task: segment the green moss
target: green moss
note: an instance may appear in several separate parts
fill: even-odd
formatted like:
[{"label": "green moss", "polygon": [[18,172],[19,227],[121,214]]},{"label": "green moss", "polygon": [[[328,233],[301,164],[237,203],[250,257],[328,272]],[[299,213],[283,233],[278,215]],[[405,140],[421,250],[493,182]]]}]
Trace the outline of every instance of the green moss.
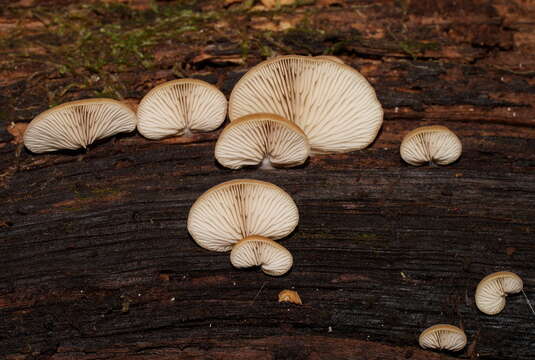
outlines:
[{"label": "green moss", "polygon": [[361,233],[355,235],[356,239],[361,240],[377,240],[381,238],[377,235],[372,233]]}]

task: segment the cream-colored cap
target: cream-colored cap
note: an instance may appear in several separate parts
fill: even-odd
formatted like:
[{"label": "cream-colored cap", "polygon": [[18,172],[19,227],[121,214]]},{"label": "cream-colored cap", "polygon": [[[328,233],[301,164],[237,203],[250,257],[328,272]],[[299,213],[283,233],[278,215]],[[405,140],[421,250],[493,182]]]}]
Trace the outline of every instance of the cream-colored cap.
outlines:
[{"label": "cream-colored cap", "polygon": [[467,343],[467,337],[463,330],[455,326],[446,324],[438,324],[433,326],[432,326],[423,331],[419,337],[419,343],[422,348],[456,351],[463,349]]},{"label": "cream-colored cap", "polygon": [[269,275],[276,276],[280,276],[289,271],[293,264],[293,258],[290,252],[284,247],[271,239],[261,236],[254,235],[245,238],[236,243],[233,247],[230,255],[230,259],[233,266],[239,268],[246,268],[256,266],[261,266],[262,271]]},{"label": "cream-colored cap", "polygon": [[443,126],[436,125],[420,127],[411,131],[403,138],[400,149],[401,156],[404,161],[412,165],[417,166],[428,163],[432,163],[440,165],[447,165],[457,160],[460,156],[462,152],[462,145],[458,137],[450,130]]},{"label": "cream-colored cap", "polygon": [[521,292],[523,288],[523,281],[516,273],[502,271],[493,273],[483,278],[478,285],[476,289],[475,298],[476,305],[480,311],[491,316],[497,314],[503,310],[506,304],[506,300],[505,299],[508,294]]}]

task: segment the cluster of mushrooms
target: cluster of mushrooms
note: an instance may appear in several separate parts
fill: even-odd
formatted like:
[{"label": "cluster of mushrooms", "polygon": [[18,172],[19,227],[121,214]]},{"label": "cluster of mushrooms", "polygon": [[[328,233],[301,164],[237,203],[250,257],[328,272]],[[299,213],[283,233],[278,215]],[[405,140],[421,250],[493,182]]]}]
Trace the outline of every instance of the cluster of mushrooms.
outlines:
[{"label": "cluster of mushrooms", "polygon": [[[45,111],[32,120],[24,135],[24,145],[34,153],[83,148],[96,141],[122,132],[131,132],[136,128],[145,138],[157,140],[172,136],[188,136],[196,132],[214,131],[223,123],[228,113],[230,122],[220,134],[215,147],[215,157],[220,164],[232,170],[254,165],[266,169],[300,166],[315,154],[342,153],[362,149],[374,141],[383,122],[383,110],[373,88],[361,74],[338,58],[330,56],[311,57],[286,55],[262,62],[248,71],[232,90],[228,104],[225,95],[216,87],[201,80],[183,79],[166,82],[154,88],[141,100],[136,113],[123,103],[110,99],[89,99],[70,102]],[[219,252],[230,251],[230,262],[237,268],[260,266],[264,273],[274,276],[284,275],[292,266],[293,258],[290,252],[276,241],[288,236],[297,226],[299,219],[298,209],[290,195],[276,185],[258,180],[238,179],[225,182],[208,190],[195,201],[188,214],[187,229],[196,243],[206,249]],[[426,164],[447,165],[457,160],[463,150],[458,136],[444,126],[424,126],[409,132],[401,143],[400,154],[403,161],[415,166]],[[477,287],[475,298],[477,306],[484,314],[498,314],[505,306],[505,295],[522,291],[522,279],[512,272],[498,272],[485,277]],[[438,324],[427,329],[420,335],[419,342],[422,347],[458,351],[466,345],[466,336],[462,330],[452,325]],[[279,296],[279,301],[301,302],[297,293],[285,289]]]}]

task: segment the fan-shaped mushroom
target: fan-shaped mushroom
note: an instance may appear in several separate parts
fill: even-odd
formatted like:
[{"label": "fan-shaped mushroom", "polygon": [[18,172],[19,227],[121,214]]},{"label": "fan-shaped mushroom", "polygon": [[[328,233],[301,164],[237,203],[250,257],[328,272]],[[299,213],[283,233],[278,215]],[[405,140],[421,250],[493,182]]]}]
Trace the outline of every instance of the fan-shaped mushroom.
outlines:
[{"label": "fan-shaped mushroom", "polygon": [[280,276],[289,271],[293,264],[293,258],[290,252],[284,247],[271,239],[261,236],[254,235],[245,238],[237,242],[233,247],[230,255],[230,259],[233,266],[239,268],[246,268],[256,266],[261,266],[262,271],[269,275],[276,276]]},{"label": "fan-shaped mushroom", "polygon": [[418,166],[427,163],[432,163],[440,165],[447,165],[457,160],[460,156],[462,152],[462,145],[458,137],[450,130],[443,126],[436,125],[420,127],[411,131],[403,138],[400,149],[400,153],[403,160],[411,165]]},{"label": "fan-shaped mushroom", "polygon": [[299,127],[278,115],[270,114],[252,114],[241,118],[228,124],[218,138],[215,149],[215,157],[223,166],[233,169],[237,169],[247,165],[253,165],[262,164],[262,168],[285,167],[297,166],[303,164],[309,156],[310,148],[306,136]]},{"label": "fan-shaped mushroom", "polygon": [[204,81],[195,79],[180,79],[158,85],[146,94],[140,102],[137,113],[139,118],[138,131],[145,137],[151,139],[160,139],[171,136],[180,135],[189,135],[193,132],[205,132],[214,130],[219,127],[225,118],[227,109],[227,100],[223,93],[214,86]]},{"label": "fan-shaped mushroom", "polygon": [[213,187],[200,196],[191,207],[188,217],[187,228],[192,237],[201,247],[214,251],[229,251],[237,241],[251,235],[260,235],[276,240],[288,235],[294,230],[298,223],[299,216],[297,207],[291,197],[284,190],[273,184],[263,181],[248,179],[239,179],[225,182]]},{"label": "fan-shaped mushroom", "polygon": [[422,348],[438,349],[443,350],[458,351],[465,347],[467,342],[467,338],[463,330],[455,326],[446,324],[438,324],[433,326],[432,326],[423,331],[419,337],[419,343]]},{"label": "fan-shaped mushroom", "polygon": [[476,289],[475,298],[476,304],[479,310],[488,315],[496,315],[504,309],[506,302],[505,298],[508,294],[521,292],[523,288],[523,283],[521,278],[517,274],[510,272],[495,272],[483,278],[478,285]]},{"label": "fan-shaped mushroom", "polygon": [[340,64],[345,64],[343,60],[335,56],[331,55],[322,55],[314,57],[317,59],[321,59],[328,60],[336,62]]},{"label": "fan-shaped mushroom", "polygon": [[132,132],[136,126],[136,115],[129,107],[116,100],[110,99],[96,98],[94,99],[87,99],[70,102],[54,107],[41,113],[31,121],[24,134],[24,144],[31,152],[40,153],[65,149],[74,150],[86,147],[95,141],[123,132]]},{"label": "fan-shaped mushroom", "polygon": [[383,111],[373,89],[364,77],[354,69],[338,62],[319,58],[291,55],[277,57],[263,62],[254,67],[241,78],[232,91],[229,102],[229,116],[231,121],[252,113],[273,113],[284,117],[299,126],[307,136],[313,153],[331,153],[346,152],[361,149],[367,146],[375,139],[383,120]]}]

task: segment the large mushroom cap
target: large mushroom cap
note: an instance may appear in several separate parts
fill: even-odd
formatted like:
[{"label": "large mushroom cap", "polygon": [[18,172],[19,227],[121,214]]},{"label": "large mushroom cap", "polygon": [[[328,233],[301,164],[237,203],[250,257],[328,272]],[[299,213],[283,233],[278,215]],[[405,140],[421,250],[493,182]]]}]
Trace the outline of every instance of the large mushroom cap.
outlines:
[{"label": "large mushroom cap", "polygon": [[247,165],[256,165],[262,163],[264,168],[279,167],[291,167],[303,164],[309,156],[310,148],[306,136],[299,127],[278,115],[270,114],[251,114],[236,120],[227,125],[219,137],[215,149],[215,157],[223,166],[233,169],[237,169]]},{"label": "large mushroom cap", "polygon": [[225,118],[227,109],[227,100],[223,93],[214,86],[201,80],[193,79],[180,79],[161,84],[152,89],[141,101],[138,108],[138,131],[145,137],[151,139],[160,139],[171,136],[186,134],[190,132],[205,132],[214,130],[219,127]]},{"label": "large mushroom cap", "polygon": [[261,266],[262,271],[269,275],[276,276],[280,276],[289,271],[293,264],[293,258],[290,252],[284,247],[271,239],[261,236],[248,236],[236,243],[233,247],[230,255],[230,259],[233,266],[239,268],[246,268],[256,266]]},{"label": "large mushroom cap", "polygon": [[517,274],[510,272],[495,272],[483,278],[477,286],[475,296],[476,305],[480,311],[491,316],[497,314],[503,310],[506,304],[505,298],[508,294],[521,292],[523,288],[523,283],[521,278]]},{"label": "large mushroom cap", "polygon": [[275,185],[263,181],[248,179],[239,179],[225,182],[211,188],[198,198],[191,208],[188,217],[188,230],[192,237],[201,247],[214,251],[229,251],[237,241],[251,235],[260,235],[276,240],[288,235],[294,230],[298,223],[299,216],[297,207],[291,197],[283,190]]},{"label": "large mushroom cap", "polygon": [[467,338],[463,330],[455,326],[446,324],[438,324],[433,326],[432,326],[423,331],[419,337],[419,343],[422,348],[438,349],[443,350],[458,351],[465,347],[467,343]]},{"label": "large mushroom cap", "polygon": [[307,136],[313,153],[329,153],[346,152],[361,149],[367,146],[375,139],[383,120],[383,111],[373,89],[364,77],[353,68],[332,60],[294,55],[277,57],[263,62],[254,67],[241,78],[232,91],[229,102],[229,116],[231,121],[252,113],[272,113],[282,116],[298,125]]},{"label": "large mushroom cap", "polygon": [[65,149],[74,150],[86,147],[95,141],[123,132],[132,132],[136,126],[136,115],[129,107],[116,100],[110,99],[96,98],[94,99],[87,99],[70,102],[57,106],[43,112],[33,119],[27,128],[24,137],[24,144],[31,151],[35,153],[41,153]]},{"label": "large mushroom cap", "polygon": [[400,149],[400,153],[403,160],[412,165],[417,166],[427,163],[434,163],[440,165],[447,165],[457,160],[460,156],[462,152],[462,145],[458,137],[450,130],[443,126],[436,125],[420,127],[413,130],[406,135],[402,141]]}]

